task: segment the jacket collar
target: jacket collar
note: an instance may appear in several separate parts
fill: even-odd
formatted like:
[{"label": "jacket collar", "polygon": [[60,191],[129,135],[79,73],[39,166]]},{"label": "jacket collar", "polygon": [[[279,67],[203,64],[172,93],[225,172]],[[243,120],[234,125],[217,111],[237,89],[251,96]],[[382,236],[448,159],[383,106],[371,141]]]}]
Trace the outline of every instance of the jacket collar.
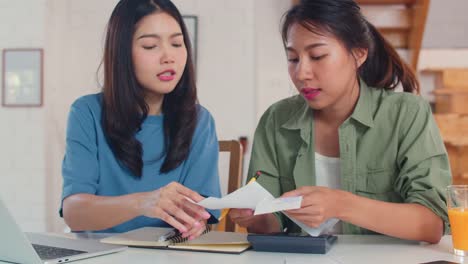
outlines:
[{"label": "jacket collar", "polygon": [[[375,88],[370,87],[360,78],[360,94],[357,103],[353,112],[350,117],[350,119],[353,119],[362,124],[368,127],[372,127],[374,125],[373,114],[375,110],[376,104],[373,99],[373,95]],[[281,127],[290,130],[301,130],[301,136],[303,131],[308,135],[313,125],[313,110],[309,106],[306,101],[306,100],[301,97],[301,99],[296,111],[292,114],[289,120],[284,123]]]}]

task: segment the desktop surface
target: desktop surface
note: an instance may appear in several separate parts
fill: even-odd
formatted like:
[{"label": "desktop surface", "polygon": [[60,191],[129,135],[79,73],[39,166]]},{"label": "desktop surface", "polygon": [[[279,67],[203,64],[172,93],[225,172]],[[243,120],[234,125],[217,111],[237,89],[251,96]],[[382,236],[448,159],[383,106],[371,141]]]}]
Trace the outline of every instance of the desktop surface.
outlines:
[{"label": "desktop surface", "polygon": [[[238,255],[170,250],[131,248],[119,253],[82,260],[72,263],[83,264],[104,264],[110,263],[115,264],[126,263],[165,263],[178,264],[197,263],[250,264],[259,264],[263,263],[274,264],[308,263],[321,264],[337,264],[354,263],[358,264],[393,263],[421,263],[439,260],[451,261],[457,263],[468,263],[468,259],[463,259],[452,254],[452,243],[451,236],[444,236],[439,244],[429,244],[402,240],[384,236],[372,235],[339,235],[337,241],[327,254],[308,254],[265,252],[257,252],[250,250]],[[81,234],[77,235],[81,240],[85,235]],[[91,239],[101,237],[92,236]]]}]

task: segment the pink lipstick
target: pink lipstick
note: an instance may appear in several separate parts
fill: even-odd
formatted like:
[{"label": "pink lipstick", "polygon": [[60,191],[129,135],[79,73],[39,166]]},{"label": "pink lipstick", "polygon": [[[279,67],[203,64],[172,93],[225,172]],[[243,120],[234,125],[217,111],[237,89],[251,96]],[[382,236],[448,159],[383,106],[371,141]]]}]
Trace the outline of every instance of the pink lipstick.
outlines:
[{"label": "pink lipstick", "polygon": [[308,100],[312,100],[320,94],[321,90],[322,89],[316,88],[302,88],[300,91],[303,96]]},{"label": "pink lipstick", "polygon": [[157,75],[160,81],[165,81],[165,82],[174,80],[175,76],[175,71],[171,69],[167,70],[166,70],[158,74]]}]

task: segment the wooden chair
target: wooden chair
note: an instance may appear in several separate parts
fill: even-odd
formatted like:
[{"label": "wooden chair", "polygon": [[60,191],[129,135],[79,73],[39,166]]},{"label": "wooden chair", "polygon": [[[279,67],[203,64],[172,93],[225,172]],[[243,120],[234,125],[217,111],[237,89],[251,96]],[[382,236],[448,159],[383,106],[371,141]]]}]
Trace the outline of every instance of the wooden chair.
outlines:
[{"label": "wooden chair", "polygon": [[[242,146],[239,141],[235,140],[231,140],[223,141],[222,139],[219,143],[219,148],[220,152],[229,152],[229,173],[227,193],[231,193],[241,187],[242,181],[242,171],[243,155],[243,151]],[[240,227],[236,226],[228,217],[224,217],[217,226],[217,230],[222,231],[227,231],[232,232],[239,231]]]}]

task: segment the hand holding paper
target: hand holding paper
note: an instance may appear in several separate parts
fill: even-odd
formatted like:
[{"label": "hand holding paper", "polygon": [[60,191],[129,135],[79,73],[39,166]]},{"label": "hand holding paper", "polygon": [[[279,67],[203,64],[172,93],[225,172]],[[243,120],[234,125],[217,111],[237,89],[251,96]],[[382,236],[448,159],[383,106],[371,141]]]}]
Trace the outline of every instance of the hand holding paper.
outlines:
[{"label": "hand holding paper", "polygon": [[[221,198],[209,197],[197,203],[199,205],[209,209],[221,209],[228,208],[251,209],[255,210],[254,215],[257,215],[301,208],[303,196],[298,196],[275,198],[269,192],[256,182],[251,182],[245,186]],[[317,228],[312,228],[285,213],[285,215],[297,224],[306,232],[312,236],[318,236],[335,225],[340,220],[332,218],[323,223]]]},{"label": "hand holding paper", "polygon": [[[289,218],[304,230],[311,234],[318,234],[309,227],[319,225],[318,229],[326,230],[335,225],[339,221],[335,217],[339,211],[341,204],[336,201],[340,201],[339,196],[343,195],[341,190],[338,190],[322,186],[303,186],[294,190],[284,193],[281,197],[292,197],[301,196],[303,197],[303,201],[301,209],[284,212]],[[320,219],[328,219],[322,222]],[[308,231],[309,228],[312,231]]]},{"label": "hand holding paper", "polygon": [[285,210],[297,209],[300,208],[302,197],[298,197],[280,198],[276,199],[266,190],[262,186],[256,182],[252,182],[241,188],[221,198],[210,197],[203,200],[198,203],[197,204],[208,209],[240,208],[249,209],[255,209],[255,215],[280,211]]}]

